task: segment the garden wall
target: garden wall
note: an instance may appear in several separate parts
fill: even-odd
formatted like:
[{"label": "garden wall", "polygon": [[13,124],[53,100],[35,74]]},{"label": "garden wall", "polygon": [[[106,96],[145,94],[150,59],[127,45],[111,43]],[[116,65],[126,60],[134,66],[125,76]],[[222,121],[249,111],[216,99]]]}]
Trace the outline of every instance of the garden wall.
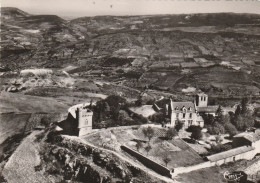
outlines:
[{"label": "garden wall", "polygon": [[[171,177],[171,170],[166,167],[159,164],[144,156],[138,152],[126,146],[122,145],[121,148],[123,150],[130,154],[136,158],[146,166],[158,173],[165,176]],[[172,171],[174,171],[173,169]]]}]

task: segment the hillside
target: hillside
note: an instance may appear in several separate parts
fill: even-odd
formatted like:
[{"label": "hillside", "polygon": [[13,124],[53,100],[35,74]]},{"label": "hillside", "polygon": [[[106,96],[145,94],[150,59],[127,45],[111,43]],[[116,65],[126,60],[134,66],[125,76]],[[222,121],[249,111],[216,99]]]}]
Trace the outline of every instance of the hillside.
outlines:
[{"label": "hillside", "polygon": [[[105,98],[110,95],[120,95],[130,101],[138,100],[143,104],[147,104],[159,99],[171,97],[174,101],[193,100],[193,95],[197,92],[204,92],[209,95],[209,104],[215,105],[232,106],[246,96],[250,96],[251,103],[259,105],[260,89],[260,15],[252,14],[219,13],[207,14],[156,15],[136,16],[108,16],[82,17],[71,20],[66,20],[54,15],[33,15],[16,8],[8,7],[1,7],[0,87],[0,173],[6,162],[5,177],[13,181],[11,171],[15,166],[13,159],[20,158],[22,152],[34,138],[38,138],[33,129],[41,124],[47,126],[53,122],[59,121],[65,118],[69,107],[80,103],[95,102]],[[94,154],[87,154],[83,162],[72,147],[64,147],[68,141],[78,146],[78,140],[63,137],[64,144],[55,144],[58,142],[33,142],[30,152],[42,150],[46,147],[46,152],[41,153],[41,158],[51,152],[51,158],[41,162],[41,167],[55,172],[59,175],[55,181],[61,181],[65,179],[80,181],[83,177],[97,175],[92,178],[108,180],[124,180],[124,173],[138,181],[150,180],[158,181],[140,170],[136,170],[126,162],[118,161],[121,174],[114,175],[115,171],[106,167],[102,167],[96,159],[93,147],[89,147]],[[79,176],[73,174],[73,167],[63,158],[69,156],[79,160]],[[29,173],[34,173],[33,166],[39,165],[39,158],[38,153],[34,158],[38,160],[30,165]],[[51,166],[52,160],[57,161],[57,157],[62,157],[57,164],[59,171]],[[110,160],[114,158],[109,151],[99,152]],[[85,174],[82,168],[83,164],[89,167],[92,174]],[[15,151],[23,140],[25,144]],[[42,177],[41,171],[34,175]],[[27,171],[23,171],[21,176],[25,176]],[[188,174],[184,179],[190,179]],[[126,167],[125,172],[120,168]]]}]

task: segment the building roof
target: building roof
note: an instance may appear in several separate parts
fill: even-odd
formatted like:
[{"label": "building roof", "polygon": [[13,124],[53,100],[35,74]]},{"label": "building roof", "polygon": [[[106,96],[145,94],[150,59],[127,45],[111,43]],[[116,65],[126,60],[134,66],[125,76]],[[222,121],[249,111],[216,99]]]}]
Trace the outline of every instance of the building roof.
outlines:
[{"label": "building roof", "polygon": [[197,107],[197,111],[200,112],[215,113],[217,112],[215,111],[217,111],[219,106],[217,105],[213,106],[201,107]]},{"label": "building roof", "polygon": [[254,148],[250,146],[243,146],[241,147],[235,148],[230,150],[219,153],[209,156],[207,156],[207,159],[212,162],[213,162],[223,159],[237,155],[243,153],[253,150]]},{"label": "building roof", "polygon": [[197,93],[198,96],[209,96],[207,94],[203,93]]},{"label": "building roof", "polygon": [[250,141],[251,142],[255,142],[260,140],[260,130],[256,130],[255,132],[246,132],[240,133],[234,136],[234,138],[238,137],[242,137]]},{"label": "building roof", "polygon": [[172,102],[171,100],[170,105],[170,106],[173,112],[181,112],[185,106],[186,109],[188,113],[189,112],[195,113],[195,104],[192,102]]}]

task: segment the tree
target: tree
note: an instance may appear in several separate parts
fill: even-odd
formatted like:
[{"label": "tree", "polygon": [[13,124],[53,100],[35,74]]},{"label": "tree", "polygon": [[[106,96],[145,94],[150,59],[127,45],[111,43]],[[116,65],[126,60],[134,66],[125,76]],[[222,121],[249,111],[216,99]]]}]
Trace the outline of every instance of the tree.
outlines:
[{"label": "tree", "polygon": [[200,115],[202,116],[202,117],[205,123],[205,124],[212,125],[213,124],[215,119],[213,115],[210,114],[206,114],[204,113]]},{"label": "tree", "polygon": [[241,102],[241,114],[245,114],[247,111],[247,105],[249,101],[248,98],[243,98]]},{"label": "tree", "polygon": [[235,116],[239,116],[241,113],[241,109],[240,105],[238,105],[235,112]]},{"label": "tree", "polygon": [[242,131],[243,129],[244,131],[244,120],[242,116],[240,115],[235,119],[234,124],[237,129]]},{"label": "tree", "polygon": [[197,140],[201,139],[202,137],[202,133],[200,128],[194,128],[193,132],[192,130],[191,138]]},{"label": "tree", "polygon": [[149,117],[149,118],[152,122],[161,123],[163,121],[165,121],[165,117],[163,113],[161,112],[157,113],[156,113]]},{"label": "tree", "polygon": [[136,147],[137,151],[139,151],[139,149],[143,147],[143,146],[142,142],[138,141],[137,140]]},{"label": "tree", "polygon": [[231,123],[226,123],[224,126],[225,130],[230,136],[231,137],[235,136],[238,132],[235,126]]},{"label": "tree", "polygon": [[146,128],[143,128],[142,132],[144,133],[145,137],[147,137],[149,140],[150,141],[152,137],[153,137],[155,132],[154,131],[150,126]]},{"label": "tree", "polygon": [[169,140],[178,135],[178,132],[173,128],[169,128],[166,133],[167,140],[168,138]]},{"label": "tree", "polygon": [[225,129],[223,125],[216,121],[212,126],[208,126],[207,129],[208,127],[208,132],[213,135],[222,134],[226,133],[225,132]]},{"label": "tree", "polygon": [[145,148],[146,153],[147,151],[147,157],[149,152],[152,148],[150,145],[151,144],[148,144]]},{"label": "tree", "polygon": [[179,120],[178,119],[175,125],[175,128],[178,133],[183,127],[184,125],[184,123]]},{"label": "tree", "polygon": [[170,156],[168,154],[169,153],[164,154],[163,159],[163,160],[166,165],[166,168],[168,164],[171,160]]}]

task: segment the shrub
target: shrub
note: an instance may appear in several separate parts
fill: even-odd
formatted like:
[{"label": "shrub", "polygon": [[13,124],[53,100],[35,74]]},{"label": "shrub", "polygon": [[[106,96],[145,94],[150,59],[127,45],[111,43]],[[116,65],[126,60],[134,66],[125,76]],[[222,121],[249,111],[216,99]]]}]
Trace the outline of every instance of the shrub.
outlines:
[{"label": "shrub", "polygon": [[191,138],[197,140],[201,139],[202,137],[202,135],[201,128],[194,128],[193,132],[192,130]]},{"label": "shrub", "polygon": [[166,133],[166,138],[169,139],[169,140],[178,135],[178,132],[173,128],[169,128]]},{"label": "shrub", "polygon": [[230,136],[231,137],[235,136],[238,132],[235,126],[231,123],[226,123],[224,126],[225,130]]},{"label": "shrub", "polygon": [[184,125],[184,123],[179,120],[178,119],[175,125],[175,128],[178,133],[183,127]]}]

